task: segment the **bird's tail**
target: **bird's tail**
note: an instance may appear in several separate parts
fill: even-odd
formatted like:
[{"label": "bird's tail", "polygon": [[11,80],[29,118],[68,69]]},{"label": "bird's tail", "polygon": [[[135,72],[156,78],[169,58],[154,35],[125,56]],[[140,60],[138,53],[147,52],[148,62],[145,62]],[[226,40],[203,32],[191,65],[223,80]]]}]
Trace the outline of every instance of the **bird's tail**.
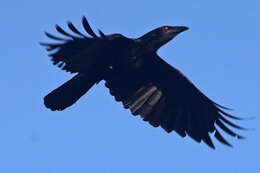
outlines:
[{"label": "bird's tail", "polygon": [[44,103],[47,108],[49,108],[54,111],[57,110],[61,111],[75,103],[78,99],[82,96],[97,82],[95,78],[90,78],[85,75],[81,74],[78,74],[71,79],[44,97]]}]

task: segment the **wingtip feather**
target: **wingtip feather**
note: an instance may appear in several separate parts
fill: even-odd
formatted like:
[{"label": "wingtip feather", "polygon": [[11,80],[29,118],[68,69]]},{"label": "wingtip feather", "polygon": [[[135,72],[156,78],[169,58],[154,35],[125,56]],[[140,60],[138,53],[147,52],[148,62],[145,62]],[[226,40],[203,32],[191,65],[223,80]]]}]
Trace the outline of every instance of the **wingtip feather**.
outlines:
[{"label": "wingtip feather", "polygon": [[88,22],[85,16],[82,17],[82,22],[83,26],[87,33],[94,37],[95,38],[97,38],[97,36],[93,31]]}]

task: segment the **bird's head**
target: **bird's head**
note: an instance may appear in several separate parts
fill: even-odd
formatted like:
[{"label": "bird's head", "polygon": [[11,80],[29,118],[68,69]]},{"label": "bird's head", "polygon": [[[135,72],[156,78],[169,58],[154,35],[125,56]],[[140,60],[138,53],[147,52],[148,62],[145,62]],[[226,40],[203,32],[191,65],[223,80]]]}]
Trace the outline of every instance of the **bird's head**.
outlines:
[{"label": "bird's head", "polygon": [[188,30],[188,27],[182,26],[164,26],[160,27],[151,31],[139,38],[137,39],[140,40],[141,40],[146,43],[148,49],[154,51],[158,50],[159,48],[171,40],[180,33],[186,30]]}]

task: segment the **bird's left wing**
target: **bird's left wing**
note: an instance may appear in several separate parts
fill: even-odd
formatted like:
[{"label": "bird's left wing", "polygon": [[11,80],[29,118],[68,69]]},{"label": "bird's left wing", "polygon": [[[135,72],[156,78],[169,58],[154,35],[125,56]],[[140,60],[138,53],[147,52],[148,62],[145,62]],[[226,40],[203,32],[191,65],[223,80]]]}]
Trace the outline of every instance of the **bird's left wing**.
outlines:
[{"label": "bird's left wing", "polygon": [[216,126],[217,126],[231,136],[242,139],[243,137],[235,133],[228,128],[227,125],[239,129],[243,129],[243,128],[232,123],[226,117],[233,119],[241,119],[224,112],[226,108],[212,101],[201,92],[180,72],[161,59],[158,55],[154,55],[145,63],[143,63],[143,72],[139,74],[132,74],[136,76],[131,79],[125,77],[117,81],[111,82],[107,82],[106,86],[110,89],[110,93],[115,97],[117,101],[122,101],[125,108],[129,108],[134,115],[140,115],[144,121],[148,121],[152,125],[156,127],[160,126],[168,132],[174,131],[184,138],[187,134],[195,140],[199,142],[203,141],[214,149],[214,145],[208,133],[214,133],[214,136],[222,143],[231,146],[223,137],[217,129]]},{"label": "bird's left wing", "polygon": [[73,73],[78,72],[82,72],[96,68],[97,64],[100,64],[104,57],[102,53],[104,50],[106,42],[104,38],[104,34],[100,31],[101,36],[99,37],[94,33],[85,17],[82,18],[82,23],[85,30],[90,36],[88,36],[82,33],[70,22],[68,22],[68,28],[74,33],[71,34],[62,29],[60,26],[56,25],[56,31],[67,38],[58,37],[45,32],[46,36],[53,40],[60,41],[57,43],[40,43],[41,45],[46,47],[47,51],[51,51],[50,57],[54,65],[56,65],[63,70]]}]

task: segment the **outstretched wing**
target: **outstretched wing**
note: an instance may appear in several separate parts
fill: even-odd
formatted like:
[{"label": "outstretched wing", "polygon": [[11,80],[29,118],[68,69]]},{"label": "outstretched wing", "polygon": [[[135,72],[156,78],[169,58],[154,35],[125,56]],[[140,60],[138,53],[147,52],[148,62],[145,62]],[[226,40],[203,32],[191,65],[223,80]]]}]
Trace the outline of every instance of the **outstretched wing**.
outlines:
[{"label": "outstretched wing", "polygon": [[94,33],[85,17],[82,18],[82,23],[85,30],[90,36],[89,37],[80,32],[71,22],[68,22],[68,27],[76,36],[72,35],[61,28],[60,26],[56,25],[56,30],[61,34],[68,38],[61,38],[50,34],[45,31],[46,36],[54,40],[62,42],[60,43],[39,43],[43,46],[47,46],[47,51],[54,51],[49,55],[54,64],[66,71],[73,73],[77,72],[81,72],[90,67],[94,67],[97,62],[101,61],[97,58],[102,58],[98,54],[102,48],[103,41],[104,36],[99,37]]},{"label": "outstretched wing", "polygon": [[243,137],[235,133],[228,128],[227,125],[239,129],[243,129],[243,128],[234,124],[225,118],[240,119],[225,112],[226,108],[213,102],[195,87],[184,75],[161,59],[161,58],[156,55],[152,57],[146,59],[150,59],[143,63],[140,71],[137,70],[130,75],[122,74],[115,78],[107,81],[106,86],[110,89],[110,93],[114,96],[117,101],[122,101],[125,108],[129,108],[133,115],[140,115],[144,121],[147,121],[155,127],[161,126],[165,130],[168,132],[176,131],[180,136],[184,137],[188,135],[198,142],[203,141],[211,147],[215,148],[208,133],[214,133],[214,136],[222,143],[231,146],[222,136],[215,126],[217,126],[230,135],[237,138],[242,139]]}]

